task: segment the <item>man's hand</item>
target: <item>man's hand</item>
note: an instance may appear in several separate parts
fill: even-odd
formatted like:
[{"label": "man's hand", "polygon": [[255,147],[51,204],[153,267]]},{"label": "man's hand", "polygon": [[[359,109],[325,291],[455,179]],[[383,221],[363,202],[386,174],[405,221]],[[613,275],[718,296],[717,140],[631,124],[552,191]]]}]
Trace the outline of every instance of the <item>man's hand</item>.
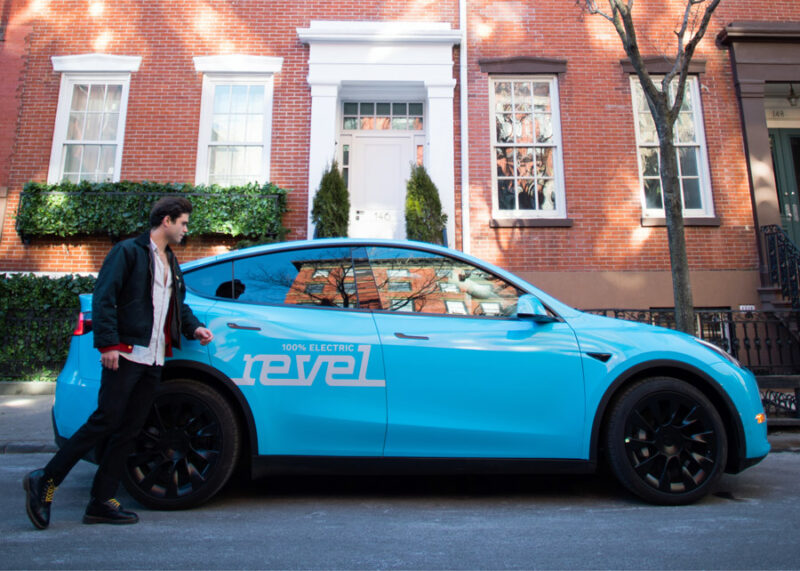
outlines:
[{"label": "man's hand", "polygon": [[214,336],[212,332],[208,329],[204,327],[198,327],[194,332],[194,338],[199,340],[200,344],[204,346],[209,344],[213,340]]},{"label": "man's hand", "polygon": [[103,367],[112,370],[118,370],[119,366],[119,358],[120,352],[117,350],[113,350],[101,353],[101,362]]}]

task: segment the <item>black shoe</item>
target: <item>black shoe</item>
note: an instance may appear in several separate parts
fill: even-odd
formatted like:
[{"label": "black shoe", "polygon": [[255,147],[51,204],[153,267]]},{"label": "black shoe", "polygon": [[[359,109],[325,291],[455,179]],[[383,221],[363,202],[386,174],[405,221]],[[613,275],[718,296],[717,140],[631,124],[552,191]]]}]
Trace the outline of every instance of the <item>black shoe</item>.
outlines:
[{"label": "black shoe", "polygon": [[56,487],[52,478],[46,478],[43,468],[35,471],[28,473],[23,480],[23,486],[26,492],[26,510],[29,517],[34,526],[39,529],[44,529],[48,527],[50,519],[50,507]]},{"label": "black shoe", "polygon": [[112,498],[103,502],[92,499],[87,507],[83,520],[83,524],[109,523],[107,524],[136,524],[139,520],[137,514],[131,511],[124,510],[116,499]]}]

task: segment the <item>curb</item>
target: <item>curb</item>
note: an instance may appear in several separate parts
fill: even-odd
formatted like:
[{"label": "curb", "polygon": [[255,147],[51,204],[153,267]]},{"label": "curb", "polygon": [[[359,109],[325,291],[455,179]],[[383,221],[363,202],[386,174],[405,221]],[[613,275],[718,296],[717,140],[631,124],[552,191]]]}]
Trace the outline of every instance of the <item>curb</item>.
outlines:
[{"label": "curb", "polygon": [[55,393],[56,382],[28,381],[0,381],[0,395],[50,395]]}]

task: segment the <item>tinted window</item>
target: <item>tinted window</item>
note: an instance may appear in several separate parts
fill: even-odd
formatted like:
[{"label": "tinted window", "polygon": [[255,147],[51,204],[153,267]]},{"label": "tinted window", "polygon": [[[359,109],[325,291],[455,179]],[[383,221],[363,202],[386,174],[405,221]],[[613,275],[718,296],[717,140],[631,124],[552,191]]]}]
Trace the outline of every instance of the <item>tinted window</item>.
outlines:
[{"label": "tinted window", "polygon": [[477,316],[505,316],[514,314],[518,298],[522,292],[502,279],[468,263],[435,253],[406,249],[382,247],[372,247],[367,250],[382,308],[394,311]]},{"label": "tinted window", "polygon": [[198,268],[190,271],[185,274],[185,283],[190,290],[196,293],[206,296],[230,298],[235,298],[240,287],[235,289],[234,286],[231,261]]},{"label": "tinted window", "polygon": [[350,248],[316,248],[271,253],[234,260],[233,269],[234,279],[241,284],[243,289],[237,300],[256,303],[306,305],[353,308],[357,307],[357,296],[350,252]]}]

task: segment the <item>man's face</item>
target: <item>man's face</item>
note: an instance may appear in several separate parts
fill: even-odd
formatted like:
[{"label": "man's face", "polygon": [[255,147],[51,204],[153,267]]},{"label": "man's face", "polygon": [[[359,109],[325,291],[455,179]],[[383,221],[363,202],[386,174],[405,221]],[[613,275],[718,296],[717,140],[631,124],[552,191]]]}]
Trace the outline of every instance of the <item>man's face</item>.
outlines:
[{"label": "man's face", "polygon": [[164,218],[165,230],[165,234],[170,245],[176,245],[180,243],[188,230],[189,213],[182,214],[173,222],[169,216]]}]

